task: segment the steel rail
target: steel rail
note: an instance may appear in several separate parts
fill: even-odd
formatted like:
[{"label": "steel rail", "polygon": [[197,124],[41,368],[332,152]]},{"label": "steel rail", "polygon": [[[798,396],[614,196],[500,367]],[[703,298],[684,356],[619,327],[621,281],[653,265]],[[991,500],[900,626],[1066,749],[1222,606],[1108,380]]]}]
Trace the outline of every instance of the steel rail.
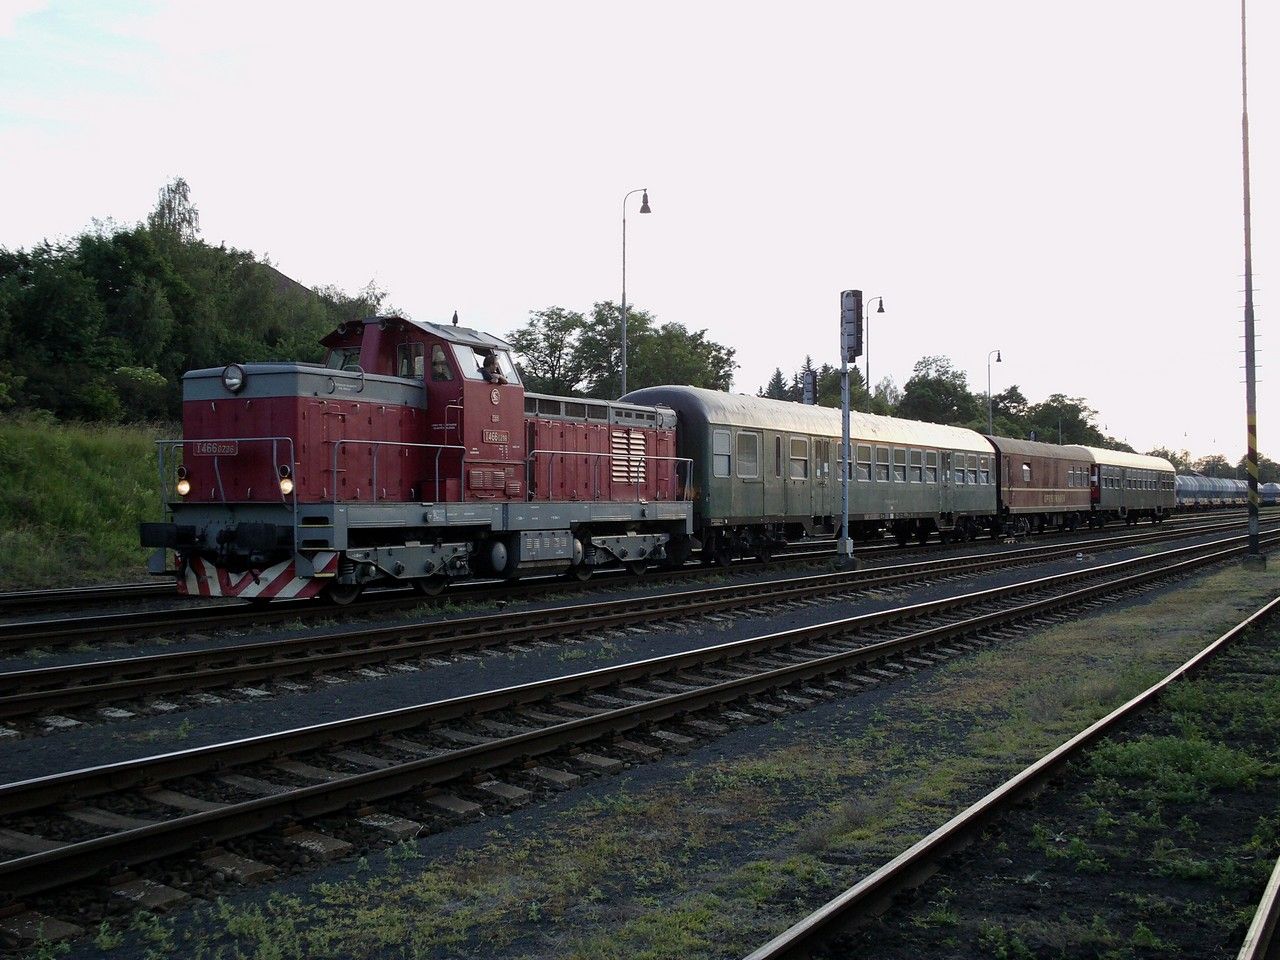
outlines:
[{"label": "steel rail", "polygon": [[[544,637],[560,638],[568,631],[579,633],[678,615],[688,616],[765,603],[778,603],[853,589],[869,589],[921,580],[933,575],[972,573],[1059,558],[1078,551],[1075,545],[1036,546],[1001,552],[933,559],[898,565],[804,576],[785,580],[696,589],[659,595],[413,624],[380,627],[151,655],[0,672],[0,719],[13,719],[43,712],[106,704],[146,696],[316,673]],[[1170,530],[1111,537],[1104,545],[1135,545],[1180,537]]]},{"label": "steel rail", "polygon": [[[353,605],[343,606],[316,600],[275,601],[265,607],[228,597],[225,603],[194,602],[182,607],[156,611],[132,611],[0,622],[0,647],[39,643],[72,643],[88,637],[98,638],[136,632],[169,630],[191,626],[208,627],[250,622],[256,624],[307,616],[321,616],[418,606],[426,600],[406,587],[389,585],[367,594]],[[100,593],[108,588],[92,587],[0,593],[0,611],[10,608],[37,606],[56,607],[84,596],[99,600],[131,597],[152,599],[179,598],[172,586],[144,583],[114,585],[108,589],[123,591],[116,597]],[[518,585],[499,581],[480,581],[457,585],[445,596],[465,600],[476,594],[500,593],[505,598],[537,595],[549,592],[583,590],[585,583],[538,576]],[[834,555],[834,540],[817,538],[793,543],[773,554],[773,563],[818,560]],[[935,543],[905,547],[886,542],[859,546],[854,552],[861,557],[951,549],[954,545]],[[1225,528],[1245,522],[1241,519],[1220,519],[1218,512],[1175,518],[1166,530],[1179,529],[1183,523]],[[645,577],[655,580],[676,578],[718,570],[693,563],[677,569],[648,572]],[[1072,542],[1091,545],[1103,531],[1074,531]],[[632,579],[625,570],[605,569],[598,573],[599,579]],[[765,569],[770,565],[753,559],[734,562],[734,569]],[[1050,530],[1041,536],[1067,535]]]},{"label": "steel rail", "polygon": [[1280,940],[1275,935],[1280,922],[1280,859],[1276,864],[1265,887],[1254,917],[1242,943],[1236,960],[1276,960],[1280,955]]},{"label": "steel rail", "polygon": [[[122,864],[134,864],[269,827],[288,818],[311,818],[539,756],[570,746],[621,733],[781,687],[801,683],[975,632],[1046,614],[1060,608],[1138,586],[1242,553],[1245,537],[1235,537],[1233,546],[1217,549],[1138,573],[1122,572],[1136,561],[1123,561],[1093,570],[1121,574],[1114,579],[845,651],[815,656],[799,647],[884,618],[884,614],[865,615],[543,681],[220,744],[37,778],[0,787],[0,812],[12,814],[199,773],[477,715],[672,674],[683,679],[682,691],[506,737],[487,743],[263,797],[67,845],[0,863],[0,890],[17,896],[58,887]],[[701,683],[681,672],[778,649],[789,649],[802,660],[722,682]],[[1081,579],[1080,571],[970,595],[968,603]],[[960,597],[915,608],[954,607]],[[1192,548],[1182,548],[1165,555],[1180,557]]]},{"label": "steel rail", "polygon": [[1197,670],[1250,629],[1273,616],[1280,607],[1279,596],[1241,622],[1154,685],[1123,704],[998,787],[855,885],[752,953],[745,960],[774,960],[808,957],[818,946],[851,926],[882,911],[894,896],[926,880],[933,872],[933,866],[949,854],[961,848],[996,817],[1043,786],[1069,762],[1136,713],[1154,702],[1164,690]]}]

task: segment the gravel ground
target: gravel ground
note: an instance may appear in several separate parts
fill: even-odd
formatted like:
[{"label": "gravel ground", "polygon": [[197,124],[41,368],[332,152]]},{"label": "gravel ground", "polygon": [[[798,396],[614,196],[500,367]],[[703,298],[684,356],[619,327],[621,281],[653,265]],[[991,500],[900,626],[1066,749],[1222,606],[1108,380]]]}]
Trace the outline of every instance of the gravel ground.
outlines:
[{"label": "gravel ground", "polygon": [[[186,748],[436,700],[741,639],[766,633],[941,598],[1153,552],[1154,546],[1092,554],[1019,569],[938,582],[917,588],[883,591],[881,596],[865,595],[852,602],[834,602],[735,619],[712,626],[696,621],[680,629],[663,623],[647,631],[518,652],[500,649],[459,655],[452,662],[413,673],[390,672],[374,679],[345,674],[346,682],[318,685],[309,691],[258,698],[220,691],[215,694],[226,702],[161,714],[142,714],[130,719],[88,724],[39,737],[0,740],[0,780],[16,780]],[[585,594],[581,599],[616,597],[617,592]],[[298,634],[294,632],[256,635],[254,639]]]},{"label": "gravel ground", "polygon": [[126,932],[105,929],[73,948],[72,956],[153,957],[444,957],[717,958],[738,956],[807,912],[1005,778],[1010,773],[1166,671],[1276,585],[1274,573],[1251,579],[1234,572],[1177,583],[1149,600],[1112,604],[1107,611],[846,699],[829,702],[769,724],[741,728],[682,755],[670,755],[615,777],[596,779],[535,807],[458,826],[410,845],[297,875],[162,919],[142,919]]}]

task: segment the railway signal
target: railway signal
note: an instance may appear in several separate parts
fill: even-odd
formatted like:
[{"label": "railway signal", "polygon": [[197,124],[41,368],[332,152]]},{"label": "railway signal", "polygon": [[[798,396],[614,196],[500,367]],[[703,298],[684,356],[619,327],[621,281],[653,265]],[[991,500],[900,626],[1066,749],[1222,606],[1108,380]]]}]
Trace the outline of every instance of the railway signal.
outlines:
[{"label": "railway signal", "polygon": [[842,440],[840,457],[841,471],[842,518],[838,548],[839,562],[845,566],[853,566],[852,539],[849,535],[850,426],[849,363],[861,355],[863,343],[863,296],[861,290],[846,290],[840,294],[841,312],[841,362]]}]

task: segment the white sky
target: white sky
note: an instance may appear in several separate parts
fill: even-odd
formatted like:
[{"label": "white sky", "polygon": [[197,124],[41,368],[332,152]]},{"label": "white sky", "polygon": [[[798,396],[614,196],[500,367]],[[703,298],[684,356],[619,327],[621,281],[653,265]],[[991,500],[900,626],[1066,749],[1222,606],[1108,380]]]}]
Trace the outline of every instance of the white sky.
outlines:
[{"label": "white sky", "polygon": [[[146,215],[162,182],[178,174],[190,181],[206,239],[256,251],[302,282],[359,288],[372,278],[417,319],[445,319],[457,308],[465,323],[504,335],[547,304],[577,308],[620,296],[620,199],[630,188],[648,186],[654,214],[628,216],[628,300],[737,348],[736,390],[755,392],[777,364],[790,374],[805,354],[836,363],[838,291],[853,286],[886,298],[888,313],[871,317],[872,376],[905,381],[922,354],[946,354],[984,391],[987,350],[1002,349],[994,389],[1017,383],[1033,402],[1055,391],[1088,398],[1108,432],[1143,450],[1157,443],[1237,459],[1244,451],[1238,8],[1231,0],[1079,0],[1070,4],[937,0],[908,3],[349,3],[52,3],[0,0],[0,244],[13,248],[77,233],[95,216],[130,223]],[[1263,452],[1280,454],[1275,387],[1269,380],[1267,282],[1277,268],[1280,9],[1254,0],[1250,20],[1255,267],[1260,338],[1259,439]]]}]

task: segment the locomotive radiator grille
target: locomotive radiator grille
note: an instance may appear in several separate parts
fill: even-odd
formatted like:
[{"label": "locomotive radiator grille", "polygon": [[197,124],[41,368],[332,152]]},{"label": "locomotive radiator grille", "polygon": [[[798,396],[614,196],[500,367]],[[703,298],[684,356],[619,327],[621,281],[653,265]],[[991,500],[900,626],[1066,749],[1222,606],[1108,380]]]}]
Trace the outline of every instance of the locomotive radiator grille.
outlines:
[{"label": "locomotive radiator grille", "polygon": [[613,430],[611,434],[611,480],[615,483],[643,483],[646,478],[646,461],[639,459],[646,455],[646,434],[639,430]]}]

